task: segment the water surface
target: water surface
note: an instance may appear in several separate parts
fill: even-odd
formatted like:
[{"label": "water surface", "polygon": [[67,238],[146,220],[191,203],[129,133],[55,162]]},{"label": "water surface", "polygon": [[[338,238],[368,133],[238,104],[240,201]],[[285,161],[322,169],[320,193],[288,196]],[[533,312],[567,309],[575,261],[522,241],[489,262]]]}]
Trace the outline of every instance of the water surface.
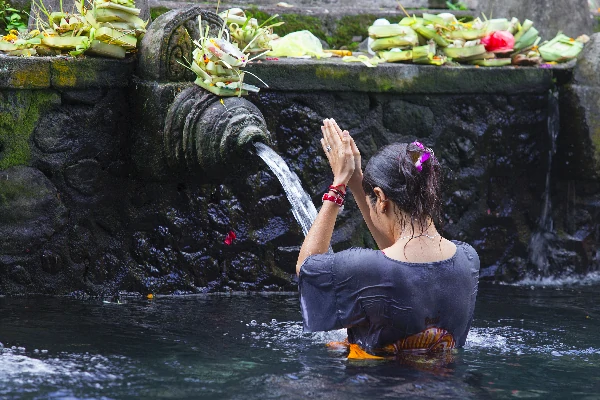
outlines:
[{"label": "water surface", "polygon": [[527,286],[485,286],[480,289],[474,324],[465,347],[446,365],[434,360],[415,365],[391,361],[347,361],[343,351],[328,349],[325,343],[346,337],[343,331],[315,334],[302,334],[297,294],[212,295],[192,297],[165,297],[152,300],[129,298],[125,304],[116,305],[62,298],[0,298],[0,340],[5,347],[0,357],[0,398],[154,398],[279,399],[465,398],[483,399],[554,398],[600,399],[600,308],[597,285],[561,287],[533,287]]}]

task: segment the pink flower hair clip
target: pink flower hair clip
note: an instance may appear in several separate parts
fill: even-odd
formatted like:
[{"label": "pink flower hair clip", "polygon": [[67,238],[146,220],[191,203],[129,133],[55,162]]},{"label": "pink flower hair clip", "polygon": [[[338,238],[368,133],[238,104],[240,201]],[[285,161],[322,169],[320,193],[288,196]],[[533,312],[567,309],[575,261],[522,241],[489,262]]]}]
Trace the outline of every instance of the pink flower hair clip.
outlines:
[{"label": "pink flower hair clip", "polygon": [[433,156],[433,151],[429,148],[425,147],[421,142],[416,141],[412,143],[412,144],[417,146],[422,152],[416,161],[415,164],[416,169],[420,172],[422,171],[423,165],[423,164]]}]

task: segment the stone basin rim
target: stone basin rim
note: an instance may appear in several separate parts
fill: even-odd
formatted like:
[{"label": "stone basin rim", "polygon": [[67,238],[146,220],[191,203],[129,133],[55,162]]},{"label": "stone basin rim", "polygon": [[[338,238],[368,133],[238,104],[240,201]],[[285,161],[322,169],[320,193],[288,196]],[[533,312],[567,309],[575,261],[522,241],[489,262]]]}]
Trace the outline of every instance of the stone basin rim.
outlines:
[{"label": "stone basin rim", "polygon": [[255,61],[243,68],[258,76],[269,85],[268,89],[249,74],[244,81],[257,85],[265,90],[284,91],[343,91],[385,93],[404,93],[408,94],[425,93],[449,94],[482,93],[496,94],[503,93],[543,93],[553,86],[554,71],[568,72],[574,67],[575,63],[551,68],[525,67],[478,67],[469,65],[453,66],[435,66],[397,63],[383,63],[371,69],[358,62],[344,62],[340,57],[325,59],[308,59],[280,58],[276,60]]},{"label": "stone basin rim", "polygon": [[[244,69],[255,74],[268,84],[268,88],[248,74],[245,81],[257,85],[266,91],[346,91],[382,93],[491,93],[542,93],[551,88],[554,71],[569,71],[575,66],[572,64],[545,69],[534,67],[477,67],[468,65],[454,66],[435,66],[395,63],[383,63],[372,69],[356,62],[349,63],[333,57],[326,59],[312,59],[280,58],[276,60],[259,60],[247,65]],[[28,89],[110,87],[128,87],[135,73],[136,56],[130,56],[123,60],[100,58],[35,57],[25,58],[4,56],[0,58],[0,88]]]},{"label": "stone basin rim", "polygon": [[117,59],[89,57],[82,58],[42,56],[26,57],[0,56],[0,89],[80,89],[110,87],[128,87],[135,69],[137,56],[130,56],[123,59]]}]

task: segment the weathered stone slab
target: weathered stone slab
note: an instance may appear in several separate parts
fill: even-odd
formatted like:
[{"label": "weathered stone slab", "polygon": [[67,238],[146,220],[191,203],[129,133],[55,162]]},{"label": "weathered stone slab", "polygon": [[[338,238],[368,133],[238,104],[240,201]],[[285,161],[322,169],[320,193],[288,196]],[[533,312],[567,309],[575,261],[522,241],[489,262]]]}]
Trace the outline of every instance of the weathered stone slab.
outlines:
[{"label": "weathered stone slab", "polygon": [[161,82],[169,81],[174,82],[187,82],[195,80],[195,75],[181,64],[192,59],[192,52],[195,47],[191,40],[199,38],[199,32],[197,18],[201,15],[203,30],[208,24],[210,28],[209,34],[216,35],[224,22],[213,12],[206,11],[199,7],[193,6],[182,10],[173,10],[163,15],[149,27],[139,45],[139,61],[137,73],[140,77]]},{"label": "weathered stone slab", "polygon": [[129,57],[124,60],[86,57],[87,58],[67,58],[53,59],[50,64],[51,82],[51,87],[59,89],[71,89],[75,88],[80,89],[104,87],[114,88],[119,87],[127,87],[131,78],[134,69],[135,57]]},{"label": "weathered stone slab", "polygon": [[0,242],[0,255],[13,255],[26,254],[33,251],[34,247],[47,240],[66,223],[66,209],[58,197],[56,188],[39,170],[23,166],[19,166],[0,171],[0,237],[4,238]]},{"label": "weathered stone slab", "polygon": [[576,84],[561,86],[561,132],[568,133],[560,136],[560,146],[568,149],[561,158],[559,152],[559,159],[565,179],[576,176],[591,180],[600,178],[600,40],[600,33],[595,33],[580,55],[573,71],[573,80]]},{"label": "weathered stone slab", "polygon": [[[398,2],[394,0],[375,0],[367,2],[360,0],[310,0],[290,1],[286,2],[293,7],[278,7],[279,0],[238,0],[236,1],[227,1],[221,2],[220,7],[221,10],[233,7],[239,7],[246,8],[257,7],[263,9],[267,8],[278,9],[280,13],[294,13],[328,11],[333,13],[343,11],[355,12],[357,10],[394,10],[398,9]],[[407,9],[446,9],[447,5],[445,0],[404,0],[400,3]],[[155,0],[150,0],[150,7],[166,6],[170,8],[181,8],[192,4],[196,4],[213,10],[216,6],[216,2],[192,2],[189,0],[171,0],[167,1]],[[471,9],[475,9],[481,0],[462,0]]]},{"label": "weathered stone slab", "polygon": [[573,77],[575,82],[581,85],[600,86],[600,33],[596,33],[591,36],[591,40],[587,43],[578,58],[576,66],[573,71]]},{"label": "weathered stone slab", "polygon": [[[552,74],[550,70],[531,67],[475,68],[470,66],[452,67],[421,66],[408,64],[381,64],[374,68],[369,68],[360,63],[347,63],[338,58],[316,60],[312,59],[297,59],[281,58],[275,61],[254,62],[245,68],[258,76],[269,85],[269,90],[300,91],[346,91],[415,94],[488,93],[492,94],[541,93],[547,91],[552,86]],[[251,76],[247,76],[247,82],[263,86]]]},{"label": "weathered stone slab", "polygon": [[13,166],[27,164],[30,160],[31,153],[30,146],[30,138],[40,119],[47,111],[60,104],[60,97],[56,92],[48,90],[1,90],[0,95],[0,170]]},{"label": "weathered stone slab", "polygon": [[502,1],[480,0],[477,9],[479,15],[482,11],[487,16],[491,15],[496,18],[505,17],[507,18],[516,17],[521,21],[528,19],[532,20],[541,37],[545,40],[551,40],[559,30],[572,37],[576,37],[582,34],[591,34],[593,31],[593,21],[587,0],[573,0],[569,1],[559,0],[530,0],[526,1],[518,0],[506,0]]},{"label": "weathered stone slab", "polygon": [[13,89],[43,89],[47,88],[68,89],[80,89],[106,87],[127,87],[134,69],[135,57],[129,57],[123,60],[87,57],[83,58],[61,57],[30,57],[26,58],[18,57],[0,56],[0,88]]},{"label": "weathered stone slab", "polygon": [[4,56],[0,55],[0,88],[19,89],[42,89],[50,87],[50,60],[46,58],[31,57],[27,58]]},{"label": "weathered stone slab", "polygon": [[561,134],[558,140],[558,147],[560,151],[557,158],[557,163],[563,179],[600,180],[600,113],[600,86],[568,85],[561,88]]},{"label": "weathered stone slab", "polygon": [[101,174],[102,167],[96,160],[90,159],[84,159],[70,166],[65,169],[65,178],[68,185],[84,195],[92,195],[98,190],[99,184],[99,178]]}]

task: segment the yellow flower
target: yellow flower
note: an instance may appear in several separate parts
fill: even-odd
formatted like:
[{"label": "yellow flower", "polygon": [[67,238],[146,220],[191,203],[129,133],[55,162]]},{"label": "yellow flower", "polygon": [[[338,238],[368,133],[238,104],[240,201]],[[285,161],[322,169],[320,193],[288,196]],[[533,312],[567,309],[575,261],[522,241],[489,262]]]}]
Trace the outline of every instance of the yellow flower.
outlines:
[{"label": "yellow flower", "polygon": [[6,35],[2,37],[2,41],[3,40],[7,42],[13,42],[19,38],[15,35],[11,33],[8,35]]}]

